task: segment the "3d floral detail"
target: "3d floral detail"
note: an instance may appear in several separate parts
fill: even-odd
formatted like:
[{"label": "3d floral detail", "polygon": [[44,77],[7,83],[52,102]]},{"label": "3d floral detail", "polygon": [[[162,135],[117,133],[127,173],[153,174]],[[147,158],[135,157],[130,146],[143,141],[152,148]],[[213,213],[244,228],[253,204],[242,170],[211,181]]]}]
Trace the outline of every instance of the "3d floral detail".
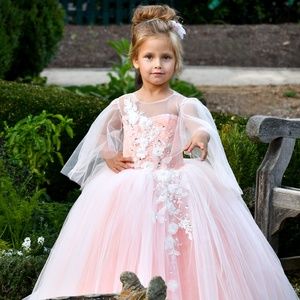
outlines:
[{"label": "3d floral detail", "polygon": [[170,291],[174,291],[178,289],[178,283],[177,281],[172,279],[173,280],[169,280],[167,284],[167,286]]},{"label": "3d floral detail", "polygon": [[156,177],[158,181],[163,182],[168,182],[171,178],[171,172],[169,170],[165,170],[163,169],[161,170],[157,170],[155,174]]},{"label": "3d floral detail", "polygon": [[28,237],[27,236],[24,240],[24,243],[23,241],[22,246],[24,249],[25,250],[27,251],[30,250],[31,244],[31,239]]},{"label": "3d floral detail", "polygon": [[144,116],[140,116],[139,123],[139,125],[143,127],[147,127],[152,126],[153,123],[152,120]]},{"label": "3d floral detail", "polygon": [[181,39],[185,38],[184,37],[185,34],[186,36],[186,32],[182,25],[183,24],[181,24],[178,22],[173,20],[169,21],[171,22],[171,25],[174,31],[178,34]]},{"label": "3d floral detail", "polygon": [[179,187],[178,184],[174,183],[170,183],[168,186],[168,191],[173,194],[173,193],[177,193],[175,192],[177,191]]},{"label": "3d floral detail", "polygon": [[154,164],[153,162],[147,161],[145,162],[140,166],[144,169],[149,169],[153,170],[155,165]]},{"label": "3d floral detail", "polygon": [[37,243],[40,245],[43,245],[44,244],[44,240],[45,240],[43,236],[39,236],[41,237],[38,237]]},{"label": "3d floral detail", "polygon": [[168,250],[174,250],[175,244],[175,240],[172,236],[168,236],[165,240],[165,249]]},{"label": "3d floral detail", "polygon": [[139,117],[137,113],[133,112],[129,112],[128,115],[128,120],[129,124],[134,125],[137,123]]},{"label": "3d floral detail", "polygon": [[161,194],[157,199],[158,204],[160,202],[166,202],[168,199],[168,195],[165,193]]},{"label": "3d floral detail", "polygon": [[156,220],[160,223],[164,223],[165,221],[165,217],[166,209],[167,208],[163,207],[156,213]]},{"label": "3d floral detail", "polygon": [[141,159],[144,159],[146,157],[147,153],[147,152],[145,148],[139,148],[138,150],[137,148],[136,157],[137,157]]},{"label": "3d floral detail", "polygon": [[166,205],[168,212],[170,215],[176,215],[179,211],[174,204],[170,201],[168,201]]},{"label": "3d floral detail", "polygon": [[179,226],[184,229],[190,240],[192,240],[192,228],[191,221],[189,219],[185,218],[180,221]]},{"label": "3d floral detail", "polygon": [[173,222],[169,224],[168,227],[168,232],[171,234],[176,234],[178,230],[179,226],[175,223]]},{"label": "3d floral detail", "polygon": [[164,148],[159,146],[155,146],[153,149],[152,154],[157,157],[159,157],[163,155],[164,149]]},{"label": "3d floral detail", "polygon": [[147,138],[143,136],[141,137],[137,140],[138,145],[139,144],[144,148],[148,146],[149,142]]}]

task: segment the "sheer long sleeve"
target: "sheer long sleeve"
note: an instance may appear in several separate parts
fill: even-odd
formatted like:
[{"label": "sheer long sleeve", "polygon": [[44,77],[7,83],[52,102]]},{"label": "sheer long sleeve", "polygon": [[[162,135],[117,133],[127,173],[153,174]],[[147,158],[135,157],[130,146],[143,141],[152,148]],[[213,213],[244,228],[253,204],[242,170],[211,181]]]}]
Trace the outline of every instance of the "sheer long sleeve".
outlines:
[{"label": "sheer long sleeve", "polygon": [[[226,157],[225,152],[223,147],[215,124],[211,114],[207,108],[197,99],[193,98],[185,99],[180,106],[179,112],[180,120],[180,135],[183,148],[188,143],[195,132],[200,131],[209,135],[208,152],[207,160],[210,163],[214,170],[216,175],[221,183],[241,194],[243,193],[239,186],[234,175]],[[199,149],[193,150],[193,157],[198,158],[201,154]]]},{"label": "sheer long sleeve", "polygon": [[118,99],[112,101],[108,107],[103,110],[93,123],[86,135],[77,147],[61,171],[65,175],[83,187],[87,181],[94,177],[96,173],[100,171],[104,164],[104,159],[110,158],[116,155],[118,152],[122,152],[123,138],[122,122],[119,107],[119,102]]}]

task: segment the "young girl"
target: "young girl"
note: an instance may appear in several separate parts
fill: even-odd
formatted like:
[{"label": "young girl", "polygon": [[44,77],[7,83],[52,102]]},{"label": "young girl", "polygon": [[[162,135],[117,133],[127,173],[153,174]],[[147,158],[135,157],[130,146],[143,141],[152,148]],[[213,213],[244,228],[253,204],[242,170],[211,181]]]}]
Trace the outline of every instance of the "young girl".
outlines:
[{"label": "young girl", "polygon": [[[288,300],[298,299],[283,271],[279,260],[253,219],[241,197],[241,191],[227,161],[214,123],[210,113],[197,99],[187,98],[169,88],[169,81],[182,67],[182,48],[181,44],[185,31],[178,21],[175,11],[167,6],[140,6],[135,11],[132,21],[132,38],[130,58],[142,81],[141,88],[133,93],[124,95],[113,101],[97,118],[87,134],[61,171],[82,186],[82,193],[71,210],[32,293],[27,299],[44,299],[68,296],[100,294],[119,292],[121,288],[119,278],[122,271],[134,271],[145,286],[153,276],[159,275],[163,277],[168,287],[168,300]],[[183,159],[182,151],[193,154],[193,159]]]}]

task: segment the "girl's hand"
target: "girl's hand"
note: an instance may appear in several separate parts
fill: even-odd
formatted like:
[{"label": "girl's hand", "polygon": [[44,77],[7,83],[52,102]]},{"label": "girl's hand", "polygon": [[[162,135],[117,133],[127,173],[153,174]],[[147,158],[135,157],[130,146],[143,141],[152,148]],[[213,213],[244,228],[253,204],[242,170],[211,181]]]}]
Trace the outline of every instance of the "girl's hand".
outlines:
[{"label": "girl's hand", "polygon": [[105,159],[105,161],[107,165],[113,172],[118,173],[126,169],[132,168],[133,161],[132,158],[128,157],[122,157],[124,156],[120,153],[114,157],[110,159]]},{"label": "girl's hand", "polygon": [[184,150],[190,153],[192,152],[192,151],[195,147],[199,147],[201,151],[201,155],[200,158],[201,160],[205,160],[208,154],[208,152],[207,148],[209,140],[209,135],[205,132],[201,131],[197,131],[192,137],[191,140],[186,146]]}]

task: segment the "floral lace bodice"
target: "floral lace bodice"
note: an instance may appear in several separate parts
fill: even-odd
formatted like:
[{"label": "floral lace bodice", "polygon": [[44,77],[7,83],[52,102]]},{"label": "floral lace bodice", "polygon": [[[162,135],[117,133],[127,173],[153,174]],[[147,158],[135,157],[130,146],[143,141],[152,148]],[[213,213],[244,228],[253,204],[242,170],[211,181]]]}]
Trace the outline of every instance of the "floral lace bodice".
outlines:
[{"label": "floral lace bodice", "polygon": [[175,134],[178,117],[174,114],[166,113],[149,117],[139,110],[135,102],[131,99],[127,99],[124,103],[123,127],[124,131],[123,154],[126,157],[132,157],[134,161],[134,168],[140,168],[155,169],[176,168],[182,165],[183,161],[182,155],[171,159],[170,155],[172,148],[176,147],[176,138]]}]

